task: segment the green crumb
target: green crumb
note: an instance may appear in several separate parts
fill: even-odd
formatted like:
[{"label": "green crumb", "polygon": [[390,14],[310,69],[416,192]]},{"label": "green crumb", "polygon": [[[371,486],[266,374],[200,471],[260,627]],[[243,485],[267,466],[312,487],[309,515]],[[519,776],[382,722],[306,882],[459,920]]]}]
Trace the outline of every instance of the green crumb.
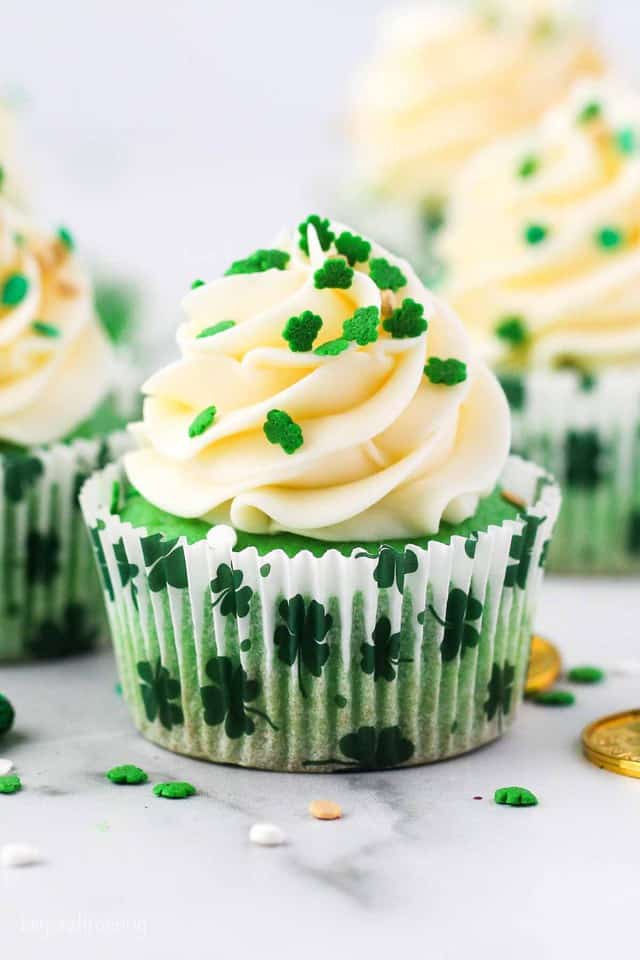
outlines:
[{"label": "green crumb", "polygon": [[341,255],[345,256],[352,267],[359,263],[365,263],[369,258],[371,251],[371,243],[358,235],[345,231],[337,239],[335,243],[336,249]]},{"label": "green crumb", "polygon": [[527,244],[533,246],[541,245],[549,236],[549,229],[546,225],[539,223],[532,223],[527,225],[524,232],[524,238]]},{"label": "green crumb", "polygon": [[64,248],[65,247],[68,252],[72,252],[75,247],[74,239],[72,234],[65,226],[60,226],[57,232],[57,238]]},{"label": "green crumb", "polygon": [[198,278],[198,279],[193,280],[191,284],[191,289],[193,290],[206,285],[204,280]]},{"label": "green crumb", "polygon": [[210,337],[224,332],[236,326],[235,320],[224,320],[202,330],[196,337],[196,339],[201,339]]},{"label": "green crumb", "polygon": [[13,706],[6,696],[0,694],[0,735],[7,733],[13,725],[15,717],[15,712]]},{"label": "green crumb", "polygon": [[355,342],[362,347],[377,341],[379,335],[378,328],[380,321],[380,313],[376,306],[359,308],[352,317],[344,322],[342,340]]},{"label": "green crumb", "polygon": [[312,350],[314,341],[323,325],[321,317],[310,311],[305,311],[301,315],[291,317],[287,322],[283,332],[283,338],[287,341],[292,352],[307,352]]},{"label": "green crumb", "polygon": [[119,785],[137,785],[146,783],[148,779],[146,772],[139,767],[131,764],[126,764],[111,768],[105,775],[112,783]]},{"label": "green crumb", "polygon": [[377,258],[370,261],[370,276],[379,289],[384,290],[389,290],[396,292],[407,285],[407,278],[399,268],[391,264],[384,258]]},{"label": "green crumb", "polygon": [[401,339],[419,337],[428,330],[428,322],[424,316],[424,306],[410,298],[406,298],[403,302],[401,307],[395,310],[383,323],[383,327],[394,339]]},{"label": "green crumb", "polygon": [[523,317],[514,315],[502,318],[495,327],[495,334],[498,338],[507,342],[513,347],[520,347],[525,345],[529,338],[529,333]]},{"label": "green crumb", "polygon": [[117,480],[113,482],[112,487],[110,503],[110,514],[113,515],[118,513],[121,493],[121,483]]},{"label": "green crumb", "polygon": [[33,332],[40,336],[52,339],[58,339],[61,335],[61,330],[56,326],[46,322],[37,320],[32,323],[32,328]]},{"label": "green crumb", "polygon": [[535,154],[529,154],[520,161],[517,172],[520,179],[528,179],[536,175],[540,168],[540,160]]},{"label": "green crumb", "polygon": [[506,805],[514,807],[525,807],[536,806],[539,802],[537,797],[532,792],[525,788],[519,787],[506,787],[495,790],[494,799],[495,803],[501,805]]},{"label": "green crumb", "polygon": [[538,693],[531,697],[532,702],[542,706],[558,707],[561,708],[573,706],[576,701],[574,694],[563,690],[551,690]]},{"label": "green crumb", "polygon": [[1,299],[3,305],[8,306],[15,306],[22,302],[26,295],[29,289],[29,281],[25,275],[18,273],[13,273],[6,279],[2,288]]},{"label": "green crumb", "polygon": [[155,796],[171,799],[184,799],[195,795],[197,791],[193,785],[187,782],[174,781],[176,782],[161,783],[157,784],[153,787],[153,792]]},{"label": "green crumb", "polygon": [[424,374],[433,384],[438,385],[454,386],[466,381],[467,377],[467,367],[466,363],[455,358],[443,359],[436,357],[430,357],[424,369]]},{"label": "green crumb", "polygon": [[330,259],[325,262],[324,266],[315,272],[314,277],[314,281],[316,289],[349,289],[352,285],[354,274],[354,270],[350,267],[341,259]]},{"label": "green crumb", "polygon": [[578,122],[581,124],[589,124],[601,118],[603,113],[603,108],[601,103],[597,101],[591,101],[583,106],[578,115]]},{"label": "green crumb", "polygon": [[277,410],[270,410],[263,428],[267,440],[274,445],[280,445],[284,452],[290,455],[294,454],[303,445],[304,441],[302,429],[285,411]]},{"label": "green crumb", "polygon": [[290,260],[290,254],[285,251],[274,249],[259,249],[244,259],[235,261],[226,272],[225,276],[244,274],[262,273],[272,269],[285,270]]},{"label": "green crumb", "polygon": [[623,231],[615,227],[608,226],[603,228],[596,233],[596,241],[599,247],[607,251],[613,251],[623,245],[625,237]]},{"label": "green crumb", "polygon": [[636,152],[637,144],[637,136],[635,130],[631,128],[624,128],[616,133],[615,138],[616,145],[620,152],[626,155],[630,155]]},{"label": "green crumb", "polygon": [[350,341],[342,338],[338,338],[323,344],[314,350],[314,353],[319,356],[336,356],[347,350],[351,345]]},{"label": "green crumb", "polygon": [[603,682],[605,678],[605,672],[599,668],[591,666],[580,666],[571,669],[567,674],[567,678],[571,683],[588,685],[595,684],[599,684]]},{"label": "green crumb", "polygon": [[19,792],[22,788],[22,784],[19,776],[11,774],[11,775],[0,776],[0,794],[13,794]]},{"label": "green crumb", "polygon": [[322,250],[326,252],[328,250],[335,239],[335,235],[331,229],[331,224],[329,220],[315,214],[310,216],[297,227],[300,234],[299,248],[309,257],[308,229],[311,225],[315,230]]},{"label": "green crumb", "polygon": [[194,438],[204,433],[214,422],[217,412],[217,408],[213,405],[206,408],[199,413],[190,424],[188,433],[190,438]]}]

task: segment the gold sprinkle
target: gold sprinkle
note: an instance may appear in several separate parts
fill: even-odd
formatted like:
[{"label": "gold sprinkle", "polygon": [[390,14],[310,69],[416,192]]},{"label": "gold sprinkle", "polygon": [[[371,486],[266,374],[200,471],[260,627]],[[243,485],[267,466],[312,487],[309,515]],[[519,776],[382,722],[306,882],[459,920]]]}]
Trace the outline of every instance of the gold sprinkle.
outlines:
[{"label": "gold sprinkle", "polygon": [[340,806],[332,801],[322,800],[316,800],[310,803],[309,810],[310,814],[315,818],[319,820],[326,821],[339,820],[342,816],[342,810]]},{"label": "gold sprinkle", "polygon": [[503,500],[517,508],[521,509],[525,509],[527,505],[525,500],[513,493],[504,489],[501,493],[501,496]]},{"label": "gold sprinkle", "polygon": [[385,319],[391,316],[396,307],[395,296],[391,290],[385,290],[381,292],[381,308],[382,318]]},{"label": "gold sprinkle", "polygon": [[57,287],[58,292],[62,297],[71,298],[78,296],[80,292],[79,286],[63,280],[58,282]]}]

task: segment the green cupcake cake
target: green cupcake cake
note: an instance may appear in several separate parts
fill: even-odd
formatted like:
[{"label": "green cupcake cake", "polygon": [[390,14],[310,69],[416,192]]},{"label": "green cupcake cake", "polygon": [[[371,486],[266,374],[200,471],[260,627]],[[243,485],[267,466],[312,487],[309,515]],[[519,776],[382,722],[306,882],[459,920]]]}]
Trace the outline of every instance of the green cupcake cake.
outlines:
[{"label": "green cupcake cake", "polygon": [[274,244],[234,263],[222,279],[196,284],[183,303],[187,318],[177,334],[182,357],[146,382],[144,420],[133,428],[140,447],[90,479],[80,497],[97,555],[125,698],[141,733],[171,750],[214,761],[278,770],[368,769],[420,764],[459,754],[491,741],[510,727],[522,696],[536,601],[559,500],[557,490],[543,470],[509,456],[509,410],[496,379],[474,354],[464,328],[450,309],[427,292],[410,266],[345,227],[314,215]]},{"label": "green cupcake cake", "polygon": [[90,284],[74,252],[73,238],[65,228],[49,235],[4,201],[0,201],[0,489],[3,495],[0,516],[0,659],[56,656],[92,647],[102,623],[99,585],[93,569],[93,560],[77,503],[78,490],[88,475],[124,448],[124,435],[113,436],[125,422],[114,391],[116,368],[113,352],[96,318]]}]

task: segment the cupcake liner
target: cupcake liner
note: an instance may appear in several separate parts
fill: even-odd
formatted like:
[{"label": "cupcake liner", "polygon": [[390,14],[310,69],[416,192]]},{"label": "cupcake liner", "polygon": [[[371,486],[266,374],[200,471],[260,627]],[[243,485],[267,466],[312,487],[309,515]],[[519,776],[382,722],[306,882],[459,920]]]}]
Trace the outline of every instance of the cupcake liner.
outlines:
[{"label": "cupcake liner", "polygon": [[582,376],[570,371],[542,372],[502,379],[513,413],[514,448],[519,454],[540,463],[556,477],[562,488],[563,504],[549,558],[549,569],[558,572],[585,574],[631,574],[640,572],[640,369],[632,373],[611,371],[597,378]]},{"label": "cupcake liner", "polygon": [[129,442],[125,434],[115,434],[108,438],[77,441],[17,454],[0,453],[0,488],[3,494],[0,512],[0,660],[54,657],[83,651],[93,647],[104,630],[100,585],[95,573],[95,565],[77,499],[80,488],[90,474],[124,452]]},{"label": "cupcake liner", "polygon": [[137,727],[145,737],[173,751],[217,762],[284,771],[388,768],[430,762],[463,753],[495,739],[510,727],[523,694],[536,601],[543,574],[544,557],[559,506],[558,490],[539,468],[513,457],[505,471],[503,486],[528,505],[525,516],[469,538],[455,537],[449,545],[434,542],[426,549],[408,545],[403,554],[383,545],[373,555],[357,549],[349,558],[330,548],[320,559],[305,551],[291,559],[280,549],[261,557],[254,546],[234,553],[235,533],[229,526],[215,527],[205,540],[189,546],[184,538],[170,541],[124,522],[108,508],[114,482],[124,480],[121,464],[114,464],[92,477],[81,492],[81,503],[102,574],[106,604],[125,697]]}]

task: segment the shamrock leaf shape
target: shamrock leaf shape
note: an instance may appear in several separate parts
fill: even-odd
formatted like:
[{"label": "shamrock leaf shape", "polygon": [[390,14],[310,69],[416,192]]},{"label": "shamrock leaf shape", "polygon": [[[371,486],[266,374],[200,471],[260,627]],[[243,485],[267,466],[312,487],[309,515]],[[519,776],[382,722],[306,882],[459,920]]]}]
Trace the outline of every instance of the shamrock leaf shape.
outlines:
[{"label": "shamrock leaf shape", "polygon": [[137,595],[138,591],[134,581],[139,572],[139,567],[135,564],[130,563],[126,551],[124,540],[121,538],[113,547],[115,559],[116,559],[122,587],[126,587],[130,582],[133,600],[136,607],[138,607]]},{"label": "shamrock leaf shape", "polygon": [[604,450],[596,430],[572,431],[567,436],[565,453],[567,465],[566,474],[566,482],[569,487],[586,490],[592,490],[598,487],[603,480],[604,474],[602,463]]},{"label": "shamrock leaf shape", "polygon": [[415,745],[403,736],[399,726],[391,726],[378,731],[373,727],[361,727],[356,731],[343,736],[339,742],[339,750],[349,760],[330,759],[318,761],[307,761],[304,766],[321,766],[334,765],[350,767],[366,770],[383,769],[401,766],[409,761],[415,752]]},{"label": "shamrock leaf shape", "polygon": [[28,533],[27,540],[26,572],[29,583],[38,583],[49,584],[55,579],[59,572],[59,555],[60,543],[59,538],[55,532],[43,533],[33,530]]},{"label": "shamrock leaf shape", "polygon": [[143,661],[137,663],[137,672],[142,681],[140,688],[148,721],[153,722],[158,718],[164,729],[171,730],[173,726],[183,724],[184,720],[183,710],[180,705],[170,702],[180,698],[181,690],[179,681],[171,677],[168,670],[163,666],[159,658],[154,669],[149,662]]},{"label": "shamrock leaf shape", "polygon": [[313,677],[320,677],[330,654],[330,648],[325,639],[333,624],[333,617],[325,612],[323,605],[313,599],[307,606],[302,596],[298,594],[289,600],[283,600],[278,607],[279,614],[284,622],[275,629],[274,639],[280,660],[290,666],[297,664],[299,690],[303,697],[307,696],[302,677],[303,666]]},{"label": "shamrock leaf shape", "polygon": [[493,666],[492,674],[488,686],[488,698],[484,705],[488,721],[492,721],[499,711],[503,716],[510,712],[515,674],[515,668],[507,662],[503,668],[496,662]]},{"label": "shamrock leaf shape", "polygon": [[518,561],[507,568],[505,578],[505,587],[513,587],[517,586],[524,590],[526,586],[531,564],[533,552],[539,527],[546,521],[545,517],[527,516],[523,534],[514,536],[511,543],[510,559]]},{"label": "shamrock leaf shape", "polygon": [[106,592],[112,603],[115,599],[115,594],[113,584],[106,559],[106,555],[99,536],[100,530],[104,528],[104,521],[98,521],[98,525],[94,528],[90,528],[90,537],[93,546],[100,575]]},{"label": "shamrock leaf shape", "polygon": [[158,592],[169,586],[179,589],[187,589],[188,581],[184,548],[178,545],[178,539],[167,540],[160,534],[154,534],[141,540],[144,559],[146,566],[152,568],[148,574],[149,589],[153,592]]},{"label": "shamrock leaf shape", "polygon": [[417,556],[413,551],[407,550],[403,553],[385,545],[378,553],[368,553],[364,552],[357,554],[357,558],[365,558],[378,560],[374,573],[374,579],[382,589],[392,587],[395,581],[400,593],[404,594],[404,584],[406,575],[416,572],[419,565]]},{"label": "shamrock leaf shape", "polygon": [[61,623],[49,618],[44,620],[38,625],[28,641],[28,648],[32,656],[39,659],[67,656],[88,651],[94,647],[100,632],[98,626],[91,616],[86,606],[74,602],[65,607]]},{"label": "shamrock leaf shape", "polygon": [[213,593],[218,595],[218,599],[213,604],[214,608],[219,605],[222,616],[246,617],[249,613],[251,599],[254,591],[248,586],[242,587],[243,577],[242,571],[233,569],[227,564],[221,564],[218,568],[216,578],[210,582],[210,587]]},{"label": "shamrock leaf shape", "polygon": [[481,618],[483,611],[483,604],[460,588],[453,588],[450,592],[448,598],[445,619],[441,618],[431,604],[429,608],[430,612],[440,625],[445,628],[443,641],[441,647],[441,654],[444,662],[450,662],[456,659],[459,653],[463,657],[467,650],[477,647],[480,641],[480,632],[474,624]]},{"label": "shamrock leaf shape", "polygon": [[245,735],[252,735],[255,730],[255,722],[249,714],[261,717],[275,730],[277,729],[267,715],[258,709],[246,706],[260,695],[260,683],[255,680],[249,680],[241,664],[235,663],[228,657],[220,656],[208,661],[205,671],[212,684],[201,688],[201,697],[204,709],[204,719],[209,726],[217,726],[224,722],[226,735],[231,739],[238,739]]},{"label": "shamrock leaf shape", "polygon": [[400,659],[401,633],[391,635],[391,624],[388,617],[383,616],[377,623],[373,633],[373,645],[364,643],[361,647],[362,658],[361,667],[366,674],[373,675],[376,682],[381,679],[391,682],[396,679],[396,667],[401,663],[407,663],[414,662],[410,659]]},{"label": "shamrock leaf shape", "polygon": [[8,500],[14,503],[22,501],[26,496],[28,491],[36,482],[43,472],[43,464],[39,458],[20,453],[5,455],[4,470],[4,492]]}]

